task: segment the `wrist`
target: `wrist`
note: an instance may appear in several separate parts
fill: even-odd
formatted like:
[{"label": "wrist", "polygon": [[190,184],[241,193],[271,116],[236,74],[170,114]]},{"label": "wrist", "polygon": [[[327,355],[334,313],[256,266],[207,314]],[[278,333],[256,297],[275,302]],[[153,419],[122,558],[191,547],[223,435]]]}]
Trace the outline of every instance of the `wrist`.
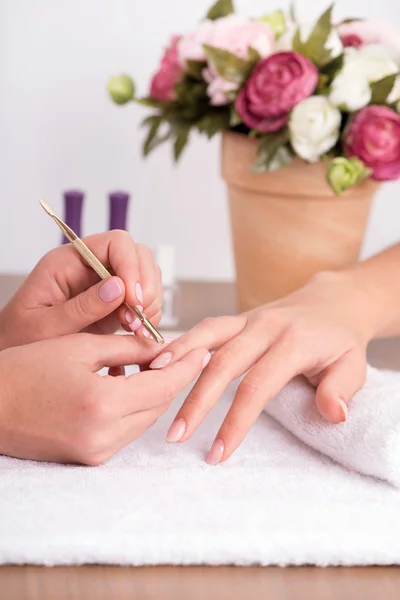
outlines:
[{"label": "wrist", "polygon": [[378,278],[373,264],[367,261],[359,263],[340,272],[339,275],[348,300],[352,308],[355,320],[361,324],[368,341],[389,335],[391,325],[398,309],[393,301],[393,291],[389,281]]}]

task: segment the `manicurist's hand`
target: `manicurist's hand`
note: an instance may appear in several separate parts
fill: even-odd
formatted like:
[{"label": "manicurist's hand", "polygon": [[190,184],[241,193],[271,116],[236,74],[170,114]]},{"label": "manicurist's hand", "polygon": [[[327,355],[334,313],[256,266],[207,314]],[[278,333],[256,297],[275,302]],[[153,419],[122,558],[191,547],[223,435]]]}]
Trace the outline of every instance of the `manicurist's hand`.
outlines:
[{"label": "manicurist's hand", "polygon": [[138,363],[148,364],[158,352],[156,344],[143,344],[131,336],[96,336],[88,334],[78,334],[7,349],[0,353],[0,454],[19,458],[46,461],[83,463],[89,465],[99,465],[144,433],[168,409],[172,398],[198,376],[210,355],[205,349],[194,350],[161,372],[143,372],[127,377],[102,377],[96,372],[103,367],[118,368],[122,365]]},{"label": "manicurist's hand", "polygon": [[54,249],[44,256],[0,315],[0,349],[87,330],[92,333],[112,333],[122,323],[126,329],[145,334],[140,321],[121,304],[126,300],[130,305],[142,307],[147,317],[156,325],[161,319],[162,289],[160,271],[154,260],[150,250],[145,246],[136,244],[127,232],[114,231],[87,237],[84,241],[105,266],[116,275],[105,281],[100,281],[97,275],[83,260],[71,244]]},{"label": "manicurist's hand", "polygon": [[239,316],[207,319],[168,347],[165,352],[156,358],[150,368],[156,369],[173,364],[195,348],[204,347],[215,352],[210,362],[177,415],[167,437],[168,442],[184,442],[189,439],[210,410],[214,407],[229,384],[238,377],[245,375],[238,388],[235,399],[218,433],[208,458],[210,465],[228,459],[242,441],[268,402],[296,375],[303,374],[316,389],[316,400],[321,416],[335,424],[345,421],[347,416],[347,405],[353,396],[364,384],[366,373],[366,350],[368,342],[378,332],[377,298],[374,298],[374,285],[365,290],[350,273],[326,273],[316,277],[302,289],[282,300]]}]

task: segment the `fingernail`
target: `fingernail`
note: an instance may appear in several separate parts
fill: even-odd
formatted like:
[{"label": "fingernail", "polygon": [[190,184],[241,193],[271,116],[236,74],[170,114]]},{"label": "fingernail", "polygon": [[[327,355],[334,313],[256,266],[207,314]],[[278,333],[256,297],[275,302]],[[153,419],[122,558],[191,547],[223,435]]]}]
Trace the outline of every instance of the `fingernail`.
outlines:
[{"label": "fingernail", "polygon": [[176,443],[180,441],[184,434],[186,430],[186,423],[183,418],[179,418],[172,424],[167,434],[166,439],[166,443]]},{"label": "fingernail", "polygon": [[142,324],[142,323],[139,318],[135,318],[133,322],[129,324],[129,329],[130,327],[131,331],[136,332],[141,328]]},{"label": "fingernail", "polygon": [[135,287],[135,291],[137,299],[141,305],[143,302],[143,291],[141,286],[140,283],[137,283]]},{"label": "fingernail", "polygon": [[343,414],[343,418],[342,422],[343,422],[347,421],[348,415],[348,407],[346,403],[342,400],[340,400],[339,404],[340,404]]},{"label": "fingernail", "polygon": [[222,458],[224,451],[224,443],[221,439],[216,439],[207,457],[206,461],[208,465],[212,465],[213,466],[219,464]]},{"label": "fingernail", "polygon": [[131,311],[127,310],[125,313],[125,318],[129,326],[131,324],[135,321],[135,317],[134,315]]},{"label": "fingernail", "polygon": [[106,303],[109,303],[114,301],[121,296],[122,290],[119,283],[117,279],[111,278],[105,281],[102,285],[99,290],[99,296],[101,300]]},{"label": "fingernail", "polygon": [[209,353],[208,352],[203,361],[203,365],[202,368],[205,369],[209,363],[211,359],[211,354]]},{"label": "fingernail", "polygon": [[148,339],[150,339],[152,336],[151,335],[145,327],[143,327],[141,332],[144,337]]},{"label": "fingernail", "polygon": [[157,357],[150,365],[151,370],[152,369],[159,369],[163,368],[169,364],[172,360],[173,356],[171,352],[166,352]]}]

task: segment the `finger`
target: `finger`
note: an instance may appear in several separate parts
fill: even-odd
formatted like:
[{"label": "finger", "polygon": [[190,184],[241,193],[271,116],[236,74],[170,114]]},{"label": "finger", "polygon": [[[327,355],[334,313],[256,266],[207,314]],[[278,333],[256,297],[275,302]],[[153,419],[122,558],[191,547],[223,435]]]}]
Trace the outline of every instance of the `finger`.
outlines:
[{"label": "finger", "polygon": [[110,377],[114,377],[125,376],[125,367],[121,366],[116,366],[118,367],[113,367],[109,368],[108,373],[108,374]]},{"label": "finger", "polygon": [[[104,265],[116,275],[122,279],[125,285],[127,302],[136,306],[142,304],[136,293],[136,286],[139,281],[139,270],[134,240],[127,232],[115,230],[86,237],[83,241]],[[49,252],[44,259],[46,267],[50,275],[58,284],[68,298],[77,295],[98,281],[98,276],[94,273],[93,269],[86,264],[72,245],[68,244]]]},{"label": "finger", "polygon": [[161,369],[177,360],[195,348],[206,348],[211,351],[216,349],[241,332],[247,324],[247,317],[240,316],[212,318],[206,319],[196,326],[190,331],[179,338],[170,345],[167,352],[162,354],[149,366],[153,369]]},{"label": "finger", "polygon": [[147,364],[153,360],[156,355],[160,352],[160,348],[158,344],[151,344],[141,340],[131,335],[109,335],[99,336],[87,334],[80,334],[69,338],[72,345],[71,352],[75,352],[76,345],[78,344],[85,363],[95,372],[105,367],[116,367],[140,364]]},{"label": "finger", "polygon": [[282,336],[270,349],[267,353],[250,371],[240,384],[237,393],[230,409],[221,427],[207,459],[208,464],[215,464],[228,459],[241,443],[269,401],[275,397],[291,379],[303,371],[306,365],[302,347],[291,343],[289,339]]},{"label": "finger", "polygon": [[[261,358],[275,340],[276,333],[271,333],[269,339],[267,334],[260,335],[257,321],[248,324],[243,331],[216,351],[209,364],[192,390],[177,415],[167,436],[167,442],[183,442],[188,440],[210,411],[218,402],[228,386],[237,378],[241,376]],[[184,431],[184,435],[178,440],[177,431]]]},{"label": "finger", "polygon": [[[143,300],[142,304],[149,319],[151,315],[148,309],[157,301],[158,309],[160,309],[162,301],[162,290],[160,287],[160,269],[156,264],[151,250],[146,246],[139,244],[136,247],[136,251],[143,294]],[[155,314],[156,310],[152,313]]]},{"label": "finger", "polygon": [[151,409],[138,412],[118,420],[114,433],[114,442],[113,447],[109,450],[109,455],[112,456],[136,440],[153,427],[161,416],[165,413],[169,406],[162,405]]},{"label": "finger", "polygon": [[47,320],[47,324],[52,330],[54,337],[59,332],[65,335],[77,332],[103,319],[114,312],[122,304],[125,294],[125,287],[123,281],[117,277],[112,277],[93,286],[64,303],[58,304],[49,308],[46,315]]},{"label": "finger", "polygon": [[316,399],[319,412],[326,420],[334,424],[338,424],[347,420],[348,412],[347,405],[355,394],[362,388],[365,383],[366,377],[366,357],[352,349],[326,370],[317,388]]},{"label": "finger", "polygon": [[120,379],[113,384],[119,384],[113,390],[114,403],[121,415],[125,416],[135,412],[170,403],[176,395],[192,383],[198,376],[209,358],[209,353],[204,349],[198,349],[193,351],[179,361],[162,371],[147,371],[130,376],[124,380]]}]

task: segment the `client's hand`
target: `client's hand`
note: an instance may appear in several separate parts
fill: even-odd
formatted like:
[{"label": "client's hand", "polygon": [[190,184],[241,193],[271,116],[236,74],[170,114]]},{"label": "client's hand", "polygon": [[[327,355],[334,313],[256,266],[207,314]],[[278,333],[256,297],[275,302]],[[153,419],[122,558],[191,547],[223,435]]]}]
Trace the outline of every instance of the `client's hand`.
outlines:
[{"label": "client's hand", "polygon": [[139,362],[148,364],[157,352],[157,344],[141,344],[131,336],[96,336],[88,334],[79,334],[7,349],[0,353],[0,454],[27,459],[61,462],[73,462],[95,465],[102,463],[146,431],[168,408],[173,397],[197,377],[209,355],[205,349],[195,350],[162,372],[144,372],[127,377],[100,377],[96,371],[103,367],[117,367]]},{"label": "client's hand", "polygon": [[245,314],[234,317],[225,317],[206,320],[168,347],[167,351],[155,359],[150,368],[160,368],[172,364],[194,348],[203,347],[216,352],[179,412],[167,436],[167,442],[187,441],[233,380],[247,373],[238,388],[235,399],[219,432],[208,459],[211,464],[226,460],[240,444],[268,402],[296,375],[303,374],[317,389],[316,398],[319,411],[323,417],[335,424],[346,420],[348,402],[363,385],[366,373],[366,347],[374,332],[374,317],[369,300],[363,290],[357,288],[348,274],[326,273],[316,277],[302,289],[282,300]]},{"label": "client's hand", "polygon": [[145,315],[157,326],[161,316],[162,294],[160,271],[153,258],[151,252],[146,246],[136,245],[130,235],[121,231],[93,235],[83,240],[96,255],[116,276],[101,282],[96,274],[83,260],[71,244],[56,248],[43,257],[13,298],[0,314],[0,349],[78,332],[85,329],[93,333],[110,333],[116,330],[121,322],[127,330],[138,331],[141,326],[141,322],[122,306],[124,299],[132,305],[144,307]]}]

